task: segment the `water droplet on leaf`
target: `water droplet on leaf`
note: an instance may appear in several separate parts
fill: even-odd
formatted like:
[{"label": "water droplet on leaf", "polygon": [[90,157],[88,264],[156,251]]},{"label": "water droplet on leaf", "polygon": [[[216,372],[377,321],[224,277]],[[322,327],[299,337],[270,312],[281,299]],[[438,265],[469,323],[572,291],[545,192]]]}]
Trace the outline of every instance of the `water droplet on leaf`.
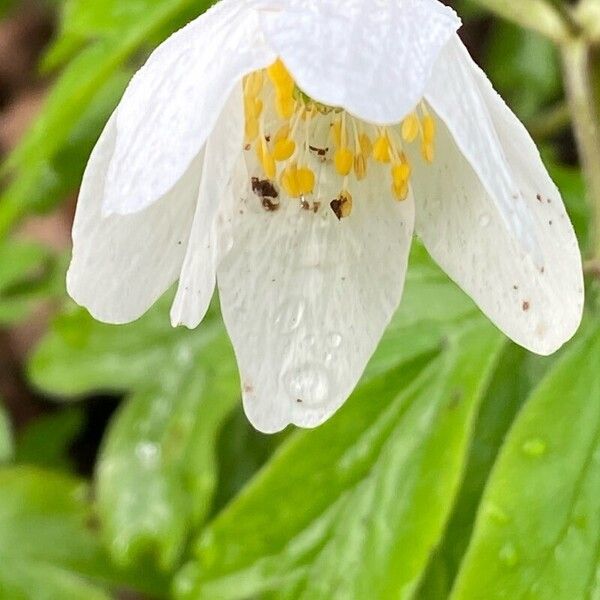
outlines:
[{"label": "water droplet on leaf", "polygon": [[535,438],[528,440],[523,444],[522,449],[525,454],[531,457],[537,458],[542,456],[546,453],[547,447],[546,442],[539,438]]}]

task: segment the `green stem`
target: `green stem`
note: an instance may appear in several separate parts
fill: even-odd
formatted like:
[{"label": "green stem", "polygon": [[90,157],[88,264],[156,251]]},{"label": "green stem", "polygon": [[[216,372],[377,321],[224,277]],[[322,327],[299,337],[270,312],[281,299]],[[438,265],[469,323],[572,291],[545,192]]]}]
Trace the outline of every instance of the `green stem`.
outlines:
[{"label": "green stem", "polygon": [[574,130],[578,146],[582,167],[588,187],[588,196],[592,217],[592,236],[591,259],[596,261],[600,259],[600,127],[591,74],[590,50],[587,42],[583,39],[577,39],[563,44],[561,49],[563,61],[565,84],[571,110]]},{"label": "green stem", "polygon": [[566,18],[557,8],[545,0],[474,0],[479,4],[500,16],[524,27],[537,32],[557,43],[562,43],[569,39],[573,34],[572,22]]}]

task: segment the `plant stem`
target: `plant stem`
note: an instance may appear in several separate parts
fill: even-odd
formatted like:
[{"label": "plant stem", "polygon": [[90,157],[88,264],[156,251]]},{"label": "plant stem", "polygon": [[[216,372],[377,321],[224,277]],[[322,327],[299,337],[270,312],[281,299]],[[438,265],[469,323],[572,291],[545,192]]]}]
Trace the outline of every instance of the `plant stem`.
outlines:
[{"label": "plant stem", "polygon": [[544,0],[476,0],[477,3],[500,16],[524,27],[537,32],[557,43],[561,43],[572,37],[573,31],[572,22],[566,18],[556,7]]},{"label": "plant stem", "polygon": [[561,47],[563,62],[565,84],[571,110],[574,130],[578,146],[583,172],[587,181],[589,202],[592,215],[592,237],[591,260],[600,260],[600,135],[599,116],[591,76],[590,50],[587,41],[580,38],[563,43]]}]

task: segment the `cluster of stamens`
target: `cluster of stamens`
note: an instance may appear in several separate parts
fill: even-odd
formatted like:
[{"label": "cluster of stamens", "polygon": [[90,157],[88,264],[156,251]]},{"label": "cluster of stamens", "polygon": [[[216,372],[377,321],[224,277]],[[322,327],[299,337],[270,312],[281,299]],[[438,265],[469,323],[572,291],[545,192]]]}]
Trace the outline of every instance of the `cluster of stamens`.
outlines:
[{"label": "cluster of stamens", "polygon": [[[340,220],[352,213],[353,200],[350,192],[351,180],[361,181],[367,178],[371,161],[384,165],[389,165],[392,195],[400,202],[408,197],[412,168],[404,145],[420,142],[421,157],[427,163],[433,163],[436,131],[435,120],[423,103],[398,126],[386,127],[371,125],[353,117],[342,109],[329,107],[314,101],[300,90],[282,62],[278,60],[267,69],[254,72],[246,77],[244,83],[245,127],[245,150],[254,150],[264,181],[277,183],[289,197],[299,199],[306,205],[306,199],[315,193],[317,178],[311,166],[316,158],[322,163],[328,163],[340,179],[340,193],[329,205]],[[327,122],[326,139],[316,134],[317,125],[324,118]],[[270,101],[275,111],[266,111],[264,105]]]}]

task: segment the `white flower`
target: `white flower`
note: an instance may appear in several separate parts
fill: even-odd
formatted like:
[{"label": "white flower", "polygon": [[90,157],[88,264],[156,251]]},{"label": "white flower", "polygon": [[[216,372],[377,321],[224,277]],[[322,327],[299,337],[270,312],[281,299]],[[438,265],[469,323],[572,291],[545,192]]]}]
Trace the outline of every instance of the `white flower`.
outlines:
[{"label": "white flower", "polygon": [[401,298],[413,231],[422,239],[432,256],[510,338],[536,353],[550,354],[570,338],[580,324],[583,302],[582,266],[577,242],[559,194],[526,130],[502,101],[455,34],[460,24],[454,12],[435,0],[224,0],[165,42],[135,76],[94,151],[85,174],[74,229],[74,254],[68,277],[69,294],[100,320],[118,324],[139,318],[177,279],[180,283],[172,310],[172,324],[194,327],[203,319],[218,280],[223,315],[238,357],[246,412],[256,428],[272,433],[291,423],[310,428],[323,422],[340,407],[355,386]]}]

